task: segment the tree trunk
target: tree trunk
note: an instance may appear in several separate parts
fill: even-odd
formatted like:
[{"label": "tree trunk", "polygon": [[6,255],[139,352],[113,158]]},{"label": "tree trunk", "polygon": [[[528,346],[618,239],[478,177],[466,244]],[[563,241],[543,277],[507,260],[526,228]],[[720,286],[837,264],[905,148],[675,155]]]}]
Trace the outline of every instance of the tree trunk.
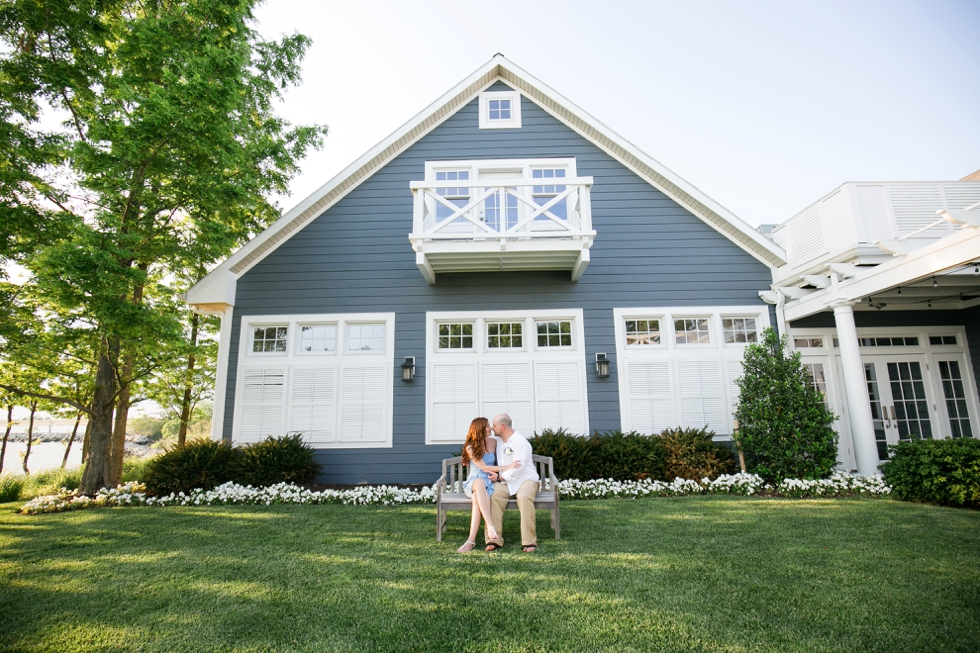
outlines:
[{"label": "tree trunk", "polygon": [[114,363],[118,356],[120,342],[115,338],[103,338],[96,377],[90,422],[89,451],[79,490],[80,494],[92,496],[101,488],[110,487],[111,475],[111,450],[113,426],[113,410],[115,401],[116,385]]},{"label": "tree trunk", "polygon": [[25,474],[29,474],[28,461],[31,452],[34,421],[38,400],[32,400],[30,407],[30,416],[25,455],[23,461],[23,470]]},{"label": "tree trunk", "polygon": [[0,472],[2,472],[9,435],[13,424],[13,418],[12,414],[14,409],[14,404],[8,404],[8,416],[6,428],[0,448]]},{"label": "tree trunk", "polygon": [[112,437],[110,460],[110,488],[118,485],[122,477],[123,462],[125,455],[125,439],[128,422],[128,411],[130,407],[130,386],[128,382],[132,372],[132,355],[123,353],[123,361],[122,379],[125,384],[120,390],[115,409],[115,419]]},{"label": "tree trunk", "polygon": [[82,465],[86,464],[88,457],[90,442],[90,437],[92,421],[91,417],[88,417],[86,424],[86,428],[83,435],[82,450]]},{"label": "tree trunk", "polygon": [[68,442],[66,448],[62,463],[60,468],[64,469],[68,460],[72,444],[76,437],[82,415],[81,411],[77,412],[76,421],[72,433]]},{"label": "tree trunk", "polygon": [[188,357],[187,370],[187,378],[183,397],[181,405],[181,412],[177,446],[183,446],[185,443],[190,417],[190,413],[192,389],[192,376],[195,364],[195,360],[194,349],[197,343],[200,314],[192,313],[191,349]]}]

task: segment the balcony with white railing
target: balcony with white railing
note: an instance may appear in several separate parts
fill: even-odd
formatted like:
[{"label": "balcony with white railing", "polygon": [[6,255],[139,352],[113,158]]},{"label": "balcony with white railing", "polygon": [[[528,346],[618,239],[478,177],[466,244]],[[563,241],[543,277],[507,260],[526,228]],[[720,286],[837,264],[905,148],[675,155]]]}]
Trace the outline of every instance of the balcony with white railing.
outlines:
[{"label": "balcony with white railing", "polygon": [[410,182],[414,198],[413,229],[409,239],[416,253],[417,265],[428,283],[434,284],[438,273],[459,272],[549,270],[567,270],[576,282],[589,263],[589,250],[596,234],[592,227],[590,197],[592,177],[529,178],[523,177],[472,180],[461,176],[456,179]]}]

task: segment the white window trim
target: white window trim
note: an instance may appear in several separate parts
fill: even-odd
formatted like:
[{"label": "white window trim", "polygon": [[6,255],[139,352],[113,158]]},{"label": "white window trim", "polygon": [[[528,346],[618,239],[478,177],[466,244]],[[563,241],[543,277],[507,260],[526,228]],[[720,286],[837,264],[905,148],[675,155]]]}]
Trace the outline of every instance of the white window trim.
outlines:
[{"label": "white window trim", "polygon": [[[280,432],[284,435],[288,432],[293,369],[313,366],[316,360],[328,359],[330,363],[338,366],[337,390],[335,394],[335,406],[340,403],[339,376],[345,366],[345,357],[350,363],[350,367],[364,367],[371,357],[383,362],[385,372],[384,413],[382,421],[383,439],[375,441],[343,441],[339,433],[335,442],[310,442],[315,449],[358,449],[391,448],[393,444],[393,400],[395,313],[352,313],[348,314],[304,314],[241,316],[238,363],[235,385],[235,400],[232,429],[232,443],[241,442],[244,378],[243,370],[250,368],[266,368],[271,365],[281,367],[285,374]],[[297,352],[298,329],[300,324],[337,324],[336,352],[322,355],[301,354]],[[378,324],[385,324],[385,352],[346,352],[346,324]],[[248,354],[251,344],[251,326],[288,326],[287,352],[278,352],[275,357]],[[340,429],[340,411],[335,409],[335,428]]]},{"label": "white window trim", "polygon": [[[476,320],[470,320],[466,319],[460,320],[450,320],[447,319],[438,321],[435,331],[434,352],[440,355],[444,354],[463,353],[467,353],[477,351],[479,347],[478,340],[478,325]],[[468,348],[451,348],[443,349],[439,348],[438,343],[440,337],[438,326],[451,325],[453,324],[459,324],[464,326],[468,324],[472,326],[472,336],[473,346]]]},{"label": "white window trim", "polygon": [[[721,312],[720,317],[722,346],[732,348],[743,348],[751,344],[758,344],[760,341],[760,337],[763,329],[760,326],[756,314],[745,315],[736,313]],[[756,343],[740,343],[736,342],[728,343],[725,339],[725,330],[724,319],[752,319],[756,320]]]},{"label": "white window trim", "polygon": [[[245,355],[249,357],[264,358],[275,358],[288,357],[292,343],[294,339],[293,332],[293,326],[286,322],[282,321],[254,322],[250,321],[247,330],[243,328],[244,339]],[[287,327],[286,342],[286,347],[285,351],[268,351],[257,352],[253,351],[254,337],[253,329],[258,328],[280,328]]]},{"label": "white window trim", "polygon": [[[296,356],[304,358],[329,357],[338,355],[338,347],[341,340],[340,325],[335,321],[324,321],[298,320],[296,324],[296,335],[294,344]],[[330,351],[318,351],[308,352],[302,351],[302,340],[301,331],[303,327],[315,327],[318,326],[332,326],[336,328],[335,337],[334,350]]]},{"label": "white window trim", "polygon": [[[521,104],[521,92],[514,90],[506,91],[485,91],[479,95],[479,129],[518,129],[522,127]],[[489,100],[507,100],[511,100],[511,120],[490,120],[489,113]]]},{"label": "white window trim", "polygon": [[[768,306],[715,306],[627,308],[613,308],[617,357],[620,410],[623,431],[634,430],[630,406],[628,364],[630,360],[667,362],[670,382],[674,426],[681,425],[680,386],[677,367],[678,361],[704,361],[717,362],[720,366],[723,405],[727,423],[709,426],[720,440],[729,440],[732,428],[734,400],[730,388],[733,382],[729,362],[741,361],[745,345],[725,345],[722,317],[750,317],[755,319],[758,333],[770,326]],[[661,319],[661,346],[626,346],[625,321],[638,319]],[[674,320],[684,318],[706,318],[709,324],[710,344],[677,344],[674,331]],[[663,325],[669,325],[665,332]]]},{"label": "white window trim", "polygon": [[[553,359],[573,360],[580,365],[581,393],[583,404],[583,434],[590,433],[588,401],[588,370],[584,346],[584,313],[582,309],[549,309],[534,311],[471,311],[427,312],[426,317],[426,379],[434,379],[433,364],[451,361],[455,354],[465,361],[473,360],[474,356],[492,357],[493,362],[520,362]],[[550,348],[536,348],[527,346],[527,331],[533,328],[536,321],[558,319],[572,321],[572,347]],[[438,324],[464,320],[474,320],[474,350],[437,350]],[[491,349],[486,345],[486,321],[497,322],[524,322],[523,349]],[[459,434],[458,440],[436,440],[433,436],[433,421],[434,389],[431,383],[426,381],[426,421],[425,444],[442,446],[461,443],[465,437],[465,432]],[[534,425],[515,424],[515,428],[528,437],[533,436]],[[532,398],[532,421],[536,403],[536,398]],[[490,419],[494,416],[483,416]]]}]

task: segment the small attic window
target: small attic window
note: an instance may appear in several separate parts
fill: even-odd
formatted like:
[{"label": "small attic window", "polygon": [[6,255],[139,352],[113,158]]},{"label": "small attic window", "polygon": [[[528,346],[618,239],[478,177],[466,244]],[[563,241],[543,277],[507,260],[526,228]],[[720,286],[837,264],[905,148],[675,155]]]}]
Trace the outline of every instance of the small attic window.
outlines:
[{"label": "small attic window", "polygon": [[521,127],[521,100],[519,91],[498,91],[494,92],[484,92],[480,96],[479,129],[500,129],[507,128],[512,129]]}]

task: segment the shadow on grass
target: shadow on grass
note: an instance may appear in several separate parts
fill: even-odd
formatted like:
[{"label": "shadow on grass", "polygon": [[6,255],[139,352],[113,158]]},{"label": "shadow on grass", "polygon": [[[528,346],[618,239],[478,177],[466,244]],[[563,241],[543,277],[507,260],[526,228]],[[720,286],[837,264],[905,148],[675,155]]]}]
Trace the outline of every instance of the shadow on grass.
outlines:
[{"label": "shadow on grass", "polygon": [[[112,510],[0,519],[0,650],[282,650],[431,650],[516,651],[539,650],[911,650],[970,650],[978,628],[980,520],[976,514],[886,502],[828,500],[808,502],[706,498],[568,503],[562,506],[563,541],[554,542],[545,512],[538,515],[540,546],[536,554],[524,554],[512,543],[497,553],[454,554],[469,525],[460,513],[441,544],[434,543],[434,507],[279,506]],[[512,540],[520,530],[517,513],[507,512],[503,531]]]}]

